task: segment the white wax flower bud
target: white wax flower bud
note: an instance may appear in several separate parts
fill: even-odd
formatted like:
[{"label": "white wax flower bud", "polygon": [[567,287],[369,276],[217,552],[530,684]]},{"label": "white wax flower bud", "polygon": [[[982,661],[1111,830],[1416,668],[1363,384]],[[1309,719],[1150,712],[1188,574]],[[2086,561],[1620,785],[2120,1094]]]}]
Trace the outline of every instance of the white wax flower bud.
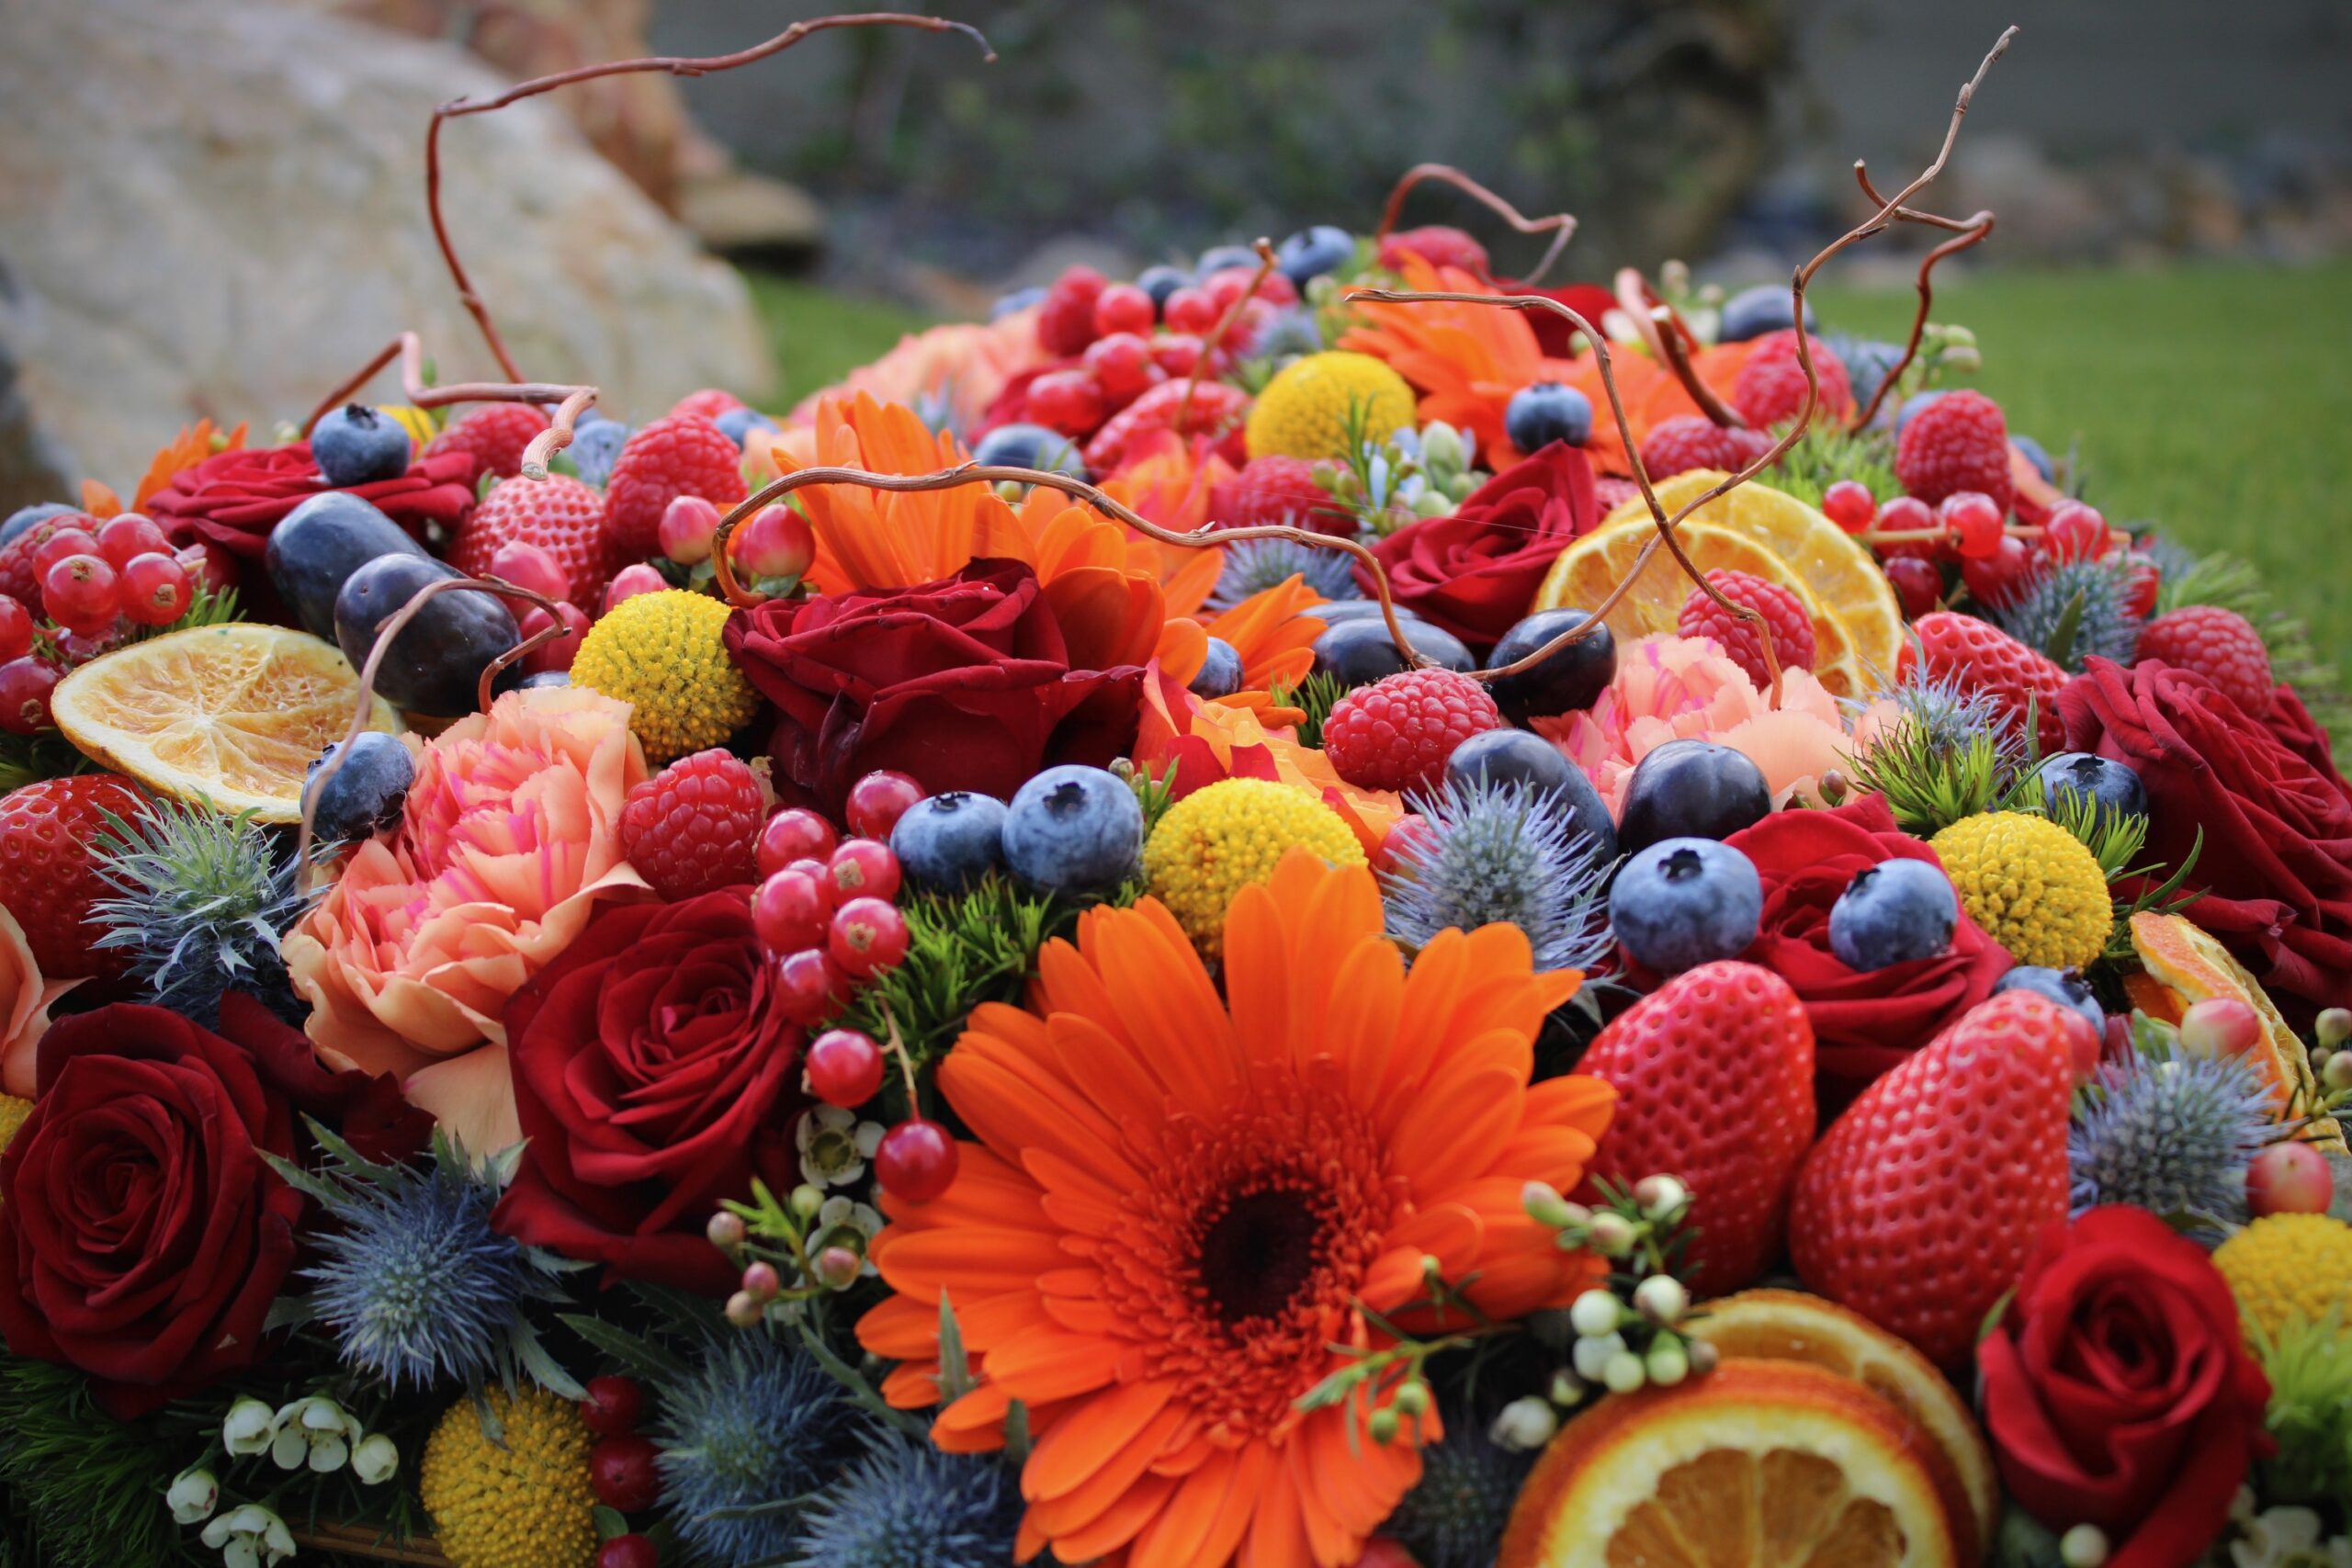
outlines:
[{"label": "white wax flower bud", "polygon": [[379,1433],[367,1436],[352,1450],[350,1463],[355,1474],[364,1484],[378,1485],[391,1478],[398,1472],[400,1458],[397,1447],[390,1438]]},{"label": "white wax flower bud", "polygon": [[183,1472],[167,1490],[165,1500],[175,1523],[185,1526],[197,1524],[210,1517],[217,1507],[220,1489],[218,1480],[209,1471],[199,1468]]},{"label": "white wax flower bud", "polygon": [[1499,1411],[1489,1427],[1489,1439],[1498,1447],[1514,1451],[1532,1451],[1544,1446],[1557,1431],[1557,1415],[1548,1401],[1537,1396],[1525,1396],[1510,1402]]},{"label": "white wax flower bud", "polygon": [[225,1416],[222,1425],[222,1440],[229,1454],[237,1457],[248,1457],[268,1451],[276,1436],[277,1419],[272,1407],[249,1396],[237,1398]]}]

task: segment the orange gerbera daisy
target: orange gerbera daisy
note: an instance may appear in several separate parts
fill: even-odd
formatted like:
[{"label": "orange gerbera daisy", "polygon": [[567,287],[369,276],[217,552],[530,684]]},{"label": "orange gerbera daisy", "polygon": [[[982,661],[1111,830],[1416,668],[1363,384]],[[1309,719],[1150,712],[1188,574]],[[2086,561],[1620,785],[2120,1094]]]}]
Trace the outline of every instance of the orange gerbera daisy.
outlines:
[{"label": "orange gerbera daisy", "polygon": [[1609,1120],[1612,1090],[1589,1077],[1529,1084],[1535,1032],[1579,976],[1534,971],[1525,936],[1509,925],[1442,933],[1408,969],[1383,930],[1374,877],[1294,850],[1266,885],[1243,889],[1227,914],[1224,998],[1172,916],[1155,901],[1094,911],[1042,953],[1032,1010],[985,1004],[939,1070],[940,1089],[974,1134],[951,1190],[931,1203],[883,1202],[891,1218],[872,1256],[896,1294],[858,1324],[866,1348],[901,1362],[885,1390],[904,1409],[935,1404],[941,1303],[952,1305],[978,1385],[938,1414],[933,1439],[953,1451],[999,1448],[1015,1400],[1037,1438],[1023,1470],[1022,1560],[1051,1545],[1060,1560],[1159,1568],[1334,1568],[1351,1563],[1422,1468],[1413,1445],[1372,1442],[1363,1408],[1297,1409],[1297,1399],[1346,1361],[1331,1346],[1377,1344],[1368,1311],[1418,1332],[1442,1327],[1423,1282],[1426,1258],[1495,1321],[1567,1302],[1603,1270],[1525,1216],[1520,1194],[1531,1179],[1572,1188]]},{"label": "orange gerbera daisy", "polygon": [[[1510,397],[1532,382],[1566,380],[1574,364],[1544,355],[1532,327],[1519,311],[1488,306],[1447,302],[1393,304],[1356,303],[1363,322],[1345,332],[1338,346],[1370,354],[1385,361],[1420,392],[1418,412],[1422,422],[1441,421],[1476,433],[1479,451],[1491,458],[1512,451],[1504,432],[1504,414]],[[1415,254],[1401,258],[1408,289],[1494,295],[1503,291],[1465,270],[1433,265]]]}]

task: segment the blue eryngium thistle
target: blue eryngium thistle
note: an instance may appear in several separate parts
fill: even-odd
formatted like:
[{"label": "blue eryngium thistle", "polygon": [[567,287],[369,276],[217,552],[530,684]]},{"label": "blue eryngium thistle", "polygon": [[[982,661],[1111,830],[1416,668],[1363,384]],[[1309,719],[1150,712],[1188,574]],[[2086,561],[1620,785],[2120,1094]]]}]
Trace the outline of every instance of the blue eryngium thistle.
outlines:
[{"label": "blue eryngium thistle", "polygon": [[872,1438],[866,1453],[818,1495],[799,1516],[795,1541],[795,1568],[993,1568],[1012,1561],[1023,1506],[1016,1473],[996,1456],[944,1453],[925,1443],[894,1432]]},{"label": "blue eryngium thistle", "polygon": [[2121,557],[2052,563],[2039,573],[2009,606],[1994,612],[1994,619],[2011,636],[2044,653],[2070,671],[2080,672],[2091,655],[2128,663],[2136,649],[2143,623],[2131,607],[2133,587],[2131,562]]},{"label": "blue eryngium thistle", "polygon": [[1854,782],[1862,793],[1882,795],[1900,827],[1912,835],[1929,838],[1958,820],[1997,807],[2024,774],[2031,757],[2025,726],[2011,723],[1992,695],[1915,671],[1886,695],[1896,711],[1853,760]]},{"label": "blue eryngium thistle", "polygon": [[1476,1418],[1467,1407],[1448,1400],[1444,1414],[1445,1438],[1422,1450],[1422,1477],[1403,1498],[1379,1532],[1404,1544],[1422,1568],[1490,1568],[1517,1496],[1538,1454],[1504,1450],[1487,1438],[1487,1422]]},{"label": "blue eryngium thistle", "polygon": [[829,1479],[862,1419],[814,1358],[781,1346],[763,1332],[753,1331],[710,1341],[686,1373],[660,1385],[662,1419],[654,1434],[663,1482],[662,1507],[679,1538],[698,1560],[721,1566],[787,1559],[795,1537],[792,1515],[772,1505],[814,1493]]},{"label": "blue eryngium thistle", "polygon": [[1427,838],[1410,838],[1397,856],[1396,870],[1382,875],[1389,934],[1418,949],[1447,928],[1468,931],[1497,921],[1516,925],[1527,935],[1538,968],[1589,968],[1609,952],[1611,942],[1601,893],[1608,866],[1599,848],[1549,795],[1519,784],[1478,781],[1465,786],[1449,784],[1412,803],[1429,823]]},{"label": "blue eryngium thistle", "polygon": [[2134,1037],[2141,1046],[2122,1060],[2103,1063],[2077,1097],[2068,1144],[2073,1210],[2077,1213],[2101,1204],[2128,1203],[2192,1224],[2243,1217],[2245,1172],[2254,1156],[2277,1133],[2267,1095],[2250,1067],[2235,1058],[2211,1058],[2180,1052],[2163,1037],[2170,1032],[2135,1017]]},{"label": "blue eryngium thistle", "polygon": [[1225,566],[1207,604],[1216,611],[1229,608],[1257,593],[1277,586],[1293,576],[1303,576],[1306,585],[1328,601],[1362,598],[1352,576],[1353,557],[1339,549],[1303,545],[1292,539],[1248,539],[1226,547]]}]

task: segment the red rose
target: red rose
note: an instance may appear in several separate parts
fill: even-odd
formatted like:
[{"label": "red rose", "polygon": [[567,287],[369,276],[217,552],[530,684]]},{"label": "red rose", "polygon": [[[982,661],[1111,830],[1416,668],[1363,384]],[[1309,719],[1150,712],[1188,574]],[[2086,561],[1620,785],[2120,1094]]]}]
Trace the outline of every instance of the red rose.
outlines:
[{"label": "red rose", "polygon": [[[1600,516],[1590,466],[1582,450],[1555,442],[1487,481],[1450,516],[1410,523],[1374,547],[1396,601],[1483,654],[1525,615],[1542,581],[1565,546],[1595,527]],[[1374,591],[1371,570],[1359,564],[1355,576],[1368,595]]]},{"label": "red rose", "polygon": [[0,1252],[11,1264],[0,1297],[0,1328],[12,1353],[67,1363],[86,1374],[100,1403],[128,1419],[198,1390],[254,1361],[268,1310],[294,1259],[301,1197],[272,1171],[257,1151],[294,1156],[293,1110],[257,1065],[254,1045],[261,1034],[292,1032],[248,998],[225,998],[218,1034],[161,1008],[118,1003],[58,1021],[39,1045],[36,1105],[0,1162]]},{"label": "red rose", "polygon": [[2070,748],[2125,761],[2139,773],[2151,800],[2148,859],[2177,868],[2203,836],[2190,884],[2205,891],[2191,908],[2195,922],[2223,942],[2274,994],[2298,998],[2312,1009],[2352,1003],[2352,800],[2308,714],[2283,688],[2273,724],[2251,718],[2202,678],[2153,660],[2129,669],[2096,658],[2056,698]]},{"label": "red rose", "polygon": [[865,590],[799,602],[773,602],[732,616],[725,626],[725,647],[751,682],[778,711],[769,748],[779,775],[836,814],[852,782],[876,768],[908,772],[933,793],[966,789],[1006,799],[1045,765],[1069,762],[1105,765],[1133,747],[1139,726],[1143,670],[1130,665],[1101,671],[1072,669],[1062,628],[1030,567],[1013,560],[981,558],[945,580],[900,590]]},{"label": "red rose", "polygon": [[525,1150],[518,1174],[494,1213],[496,1229],[572,1258],[601,1261],[624,1277],[662,1280],[720,1294],[733,1287],[734,1274],[703,1233],[720,1199],[748,1199],[754,1175],[783,1191],[797,1179],[782,1109],[797,1104],[800,1034],[775,1005],[770,973],[752,929],[747,889],[731,889],[670,905],[607,906],[555,962],[511,999],[503,1017]]},{"label": "red rose", "polygon": [[1816,1072],[1826,1100],[1845,1100],[1985,998],[2014,960],[1962,911],[1949,953],[1871,972],[1853,971],[1834,955],[1827,942],[1829,911],[1858,872],[1889,859],[1908,858],[1941,865],[1931,846],[1899,830],[1883,797],[1868,795],[1834,810],[1791,810],[1775,813],[1725,840],[1748,855],[1759,873],[1764,897],[1758,938],[1744,956],[1784,976],[1805,1005],[1816,1036]]},{"label": "red rose", "polygon": [[2007,1491],[2053,1529],[2094,1523],[2115,1543],[2106,1568],[2186,1568],[2219,1534],[2251,1460],[2269,1450],[2263,1417],[2270,1392],[2265,1373],[2244,1348],[2236,1303],[2205,1251],[2144,1210],[2120,1205],[2093,1209],[2070,1224],[2051,1225],[2026,1268],[2002,1324],[1978,1346],[1986,1432]]}]

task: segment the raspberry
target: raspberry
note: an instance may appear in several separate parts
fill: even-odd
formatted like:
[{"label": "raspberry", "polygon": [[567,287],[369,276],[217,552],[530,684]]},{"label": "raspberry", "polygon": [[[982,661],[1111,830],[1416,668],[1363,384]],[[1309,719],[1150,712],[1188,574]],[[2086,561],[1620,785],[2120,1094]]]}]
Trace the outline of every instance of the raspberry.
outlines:
[{"label": "raspberry", "polygon": [[[1787,329],[1763,335],[1737,374],[1730,400],[1752,427],[1760,430],[1793,421],[1804,406],[1807,381],[1798,356],[1795,331]],[[1852,414],[1853,401],[1849,375],[1841,360],[1816,336],[1809,341],[1819,387],[1818,417],[1841,423]]]},{"label": "raspberry", "polygon": [[[1760,613],[1770,629],[1774,650],[1782,668],[1811,670],[1816,652],[1815,632],[1802,602],[1786,588],[1744,572],[1717,569],[1705,573],[1708,582],[1733,602]],[[1694,588],[1679,610],[1677,626],[1681,636],[1712,637],[1762,689],[1770,683],[1770,674],[1758,628],[1724,608],[1702,590]]]},{"label": "raspberry", "polygon": [[94,846],[107,827],[102,811],[132,822],[143,818],[148,797],[129,781],[114,774],[96,773],[40,780],[0,797],[0,905],[16,918],[44,979],[121,976],[128,964],[125,950],[95,948],[101,931],[89,923],[93,904],[112,891],[100,879]]},{"label": "raspberry", "polygon": [[1632,479],[1601,474],[1594,479],[1595,506],[1600,516],[1606,518],[1623,502],[1639,494],[1639,488]]},{"label": "raspberry", "polygon": [[1289,524],[1340,536],[1352,536],[1354,523],[1336,507],[1330,491],[1315,482],[1316,464],[1297,457],[1271,455],[1252,459],[1231,479],[1212,486],[1209,502],[1212,526],[1219,529]]},{"label": "raspberry", "polygon": [[1734,471],[1769,448],[1771,441],[1760,432],[1719,427],[1701,415],[1683,415],[1666,420],[1654,428],[1641,445],[1642,462],[1653,481],[1699,468]]},{"label": "raspberry", "polygon": [[595,606],[617,564],[607,527],[605,498],[592,488],[570,477],[552,476],[543,481],[513,477],[497,482],[457,531],[447,556],[450,564],[469,576],[488,573],[500,545],[526,543],[546,550],[564,571],[570,588],[564,596],[576,604]]},{"label": "raspberry", "polygon": [[664,900],[675,901],[755,881],[754,850],[765,807],[751,767],[719,747],[690,754],[628,791],[619,824],[621,848],[629,862]]},{"label": "raspberry", "polygon": [[425,446],[423,456],[427,458],[446,452],[461,451],[473,455],[485,471],[504,479],[519,476],[523,454],[530,440],[548,428],[548,419],[539,409],[527,403],[484,403],[458,418]]},{"label": "raspberry", "polygon": [[1487,252],[1475,238],[1460,229],[1445,225],[1431,225],[1391,233],[1382,243],[1378,254],[1378,265],[1385,269],[1401,270],[1403,254],[1411,254],[1439,266],[1460,268],[1485,276],[1490,270]]},{"label": "raspberry", "polygon": [[1322,730],[1326,754],[1343,780],[1358,787],[1396,791],[1433,789],[1455,747],[1472,736],[1502,727],[1499,708],[1482,684],[1460,673],[1443,670],[1418,670],[1398,673],[1347,694],[1333,708]]},{"label": "raspberry", "polygon": [[657,552],[659,522],[670,501],[682,494],[699,495],[726,508],[743,499],[748,492],[741,471],[741,454],[733,442],[707,418],[695,412],[671,413],[632,433],[616,462],[605,495],[607,529],[621,562],[641,560]]},{"label": "raspberry", "polygon": [[0,546],[0,592],[28,606],[40,606],[41,570],[36,557],[53,535],[71,528],[94,533],[98,524],[93,519],[80,513],[67,513],[43,519]]},{"label": "raspberry", "polygon": [[1066,270],[1050,288],[1037,315],[1039,345],[1057,358],[1080,355],[1095,339],[1094,308],[1107,282],[1101,274],[1083,266],[1073,266]]},{"label": "raspberry", "polygon": [[1908,493],[1933,506],[1957,492],[1975,491],[1990,497],[2005,516],[2013,505],[2014,491],[2005,419],[1998,405],[1973,389],[1960,389],[1940,396],[1917,412],[1904,427],[1898,442],[1895,473]]},{"label": "raspberry", "polygon": [[721,414],[748,406],[741,400],[729,392],[719,389],[707,388],[691,393],[682,399],[668,411],[671,415],[692,413],[715,422]]},{"label": "raspberry", "polygon": [[2190,605],[2160,615],[2143,627],[2137,648],[2138,660],[2155,660],[2204,677],[2248,716],[2259,718],[2269,713],[2274,698],[2275,682],[2266,645],[2256,628],[2241,615],[2216,605]]}]

